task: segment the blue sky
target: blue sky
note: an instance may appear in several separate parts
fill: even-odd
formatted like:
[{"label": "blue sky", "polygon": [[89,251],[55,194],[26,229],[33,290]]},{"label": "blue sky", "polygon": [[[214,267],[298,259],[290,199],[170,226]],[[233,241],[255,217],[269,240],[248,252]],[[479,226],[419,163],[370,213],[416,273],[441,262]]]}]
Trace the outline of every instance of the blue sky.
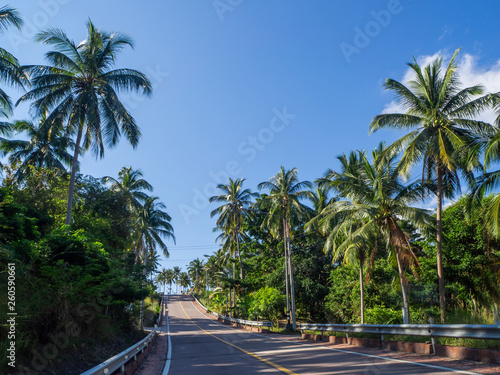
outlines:
[{"label": "blue sky", "polygon": [[[392,0],[388,1],[276,0],[172,0],[140,2],[109,0],[18,0],[9,4],[19,9],[27,24],[22,32],[11,30],[0,37],[0,43],[24,64],[42,63],[47,47],[31,42],[35,30],[58,26],[76,41],[85,39],[85,22],[90,18],[101,30],[125,32],[134,39],[136,49],[124,51],[117,60],[117,67],[135,68],[147,73],[155,86],[151,99],[128,95],[121,96],[141,127],[143,138],[135,151],[123,140],[117,148],[107,151],[104,159],[95,161],[90,154],[81,159],[81,172],[95,176],[116,175],[122,166],[140,168],[171,213],[178,244],[169,243],[171,258],[162,262],[163,267],[185,266],[193,259],[216,251],[214,221],[209,215],[214,206],[208,205],[207,197],[214,193],[213,186],[227,177],[246,177],[246,187],[256,190],[257,184],[270,178],[283,165],[287,168],[298,167],[300,180],[315,180],[329,168],[337,168],[336,156],[354,149],[372,149],[382,140],[390,143],[403,133],[384,131],[368,136],[368,128],[371,118],[388,108],[396,108],[392,95],[381,88],[386,77],[403,80],[413,55],[423,63],[439,55],[449,56],[461,46],[460,64],[463,81],[468,85],[482,83],[491,91],[500,91],[500,59],[496,32],[500,3],[492,1],[476,2]],[[21,106],[15,111],[14,118],[27,118],[28,106]]]}]

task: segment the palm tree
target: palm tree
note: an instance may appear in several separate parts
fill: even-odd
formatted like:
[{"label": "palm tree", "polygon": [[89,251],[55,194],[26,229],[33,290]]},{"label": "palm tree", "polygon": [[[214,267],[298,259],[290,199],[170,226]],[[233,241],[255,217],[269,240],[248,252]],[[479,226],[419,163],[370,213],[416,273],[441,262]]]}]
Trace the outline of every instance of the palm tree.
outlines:
[{"label": "palm tree", "polygon": [[[349,157],[342,155],[339,159],[343,167],[341,173],[328,170],[325,177],[340,194],[350,200],[333,202],[315,219],[321,231],[329,234],[324,248],[326,252],[333,251],[337,259],[349,251],[357,250],[362,262],[363,254],[372,245],[376,251],[376,239],[379,233],[383,234],[389,247],[395,252],[402,291],[403,305],[409,320],[409,309],[406,278],[404,274],[404,265],[408,264],[416,276],[415,267],[420,264],[412,250],[408,235],[402,230],[401,220],[409,222],[422,232],[429,233],[434,224],[432,217],[427,210],[410,206],[422,200],[424,189],[422,182],[403,183],[394,155],[390,156],[381,144],[373,153],[373,165],[369,162],[364,152],[351,153]],[[363,273],[360,267],[360,282],[362,283]]]},{"label": "palm tree", "polygon": [[180,280],[180,276],[182,272],[180,267],[176,266],[174,267],[173,268],[173,279],[176,284],[176,295],[178,292],[178,284]]},{"label": "palm tree", "polygon": [[224,233],[220,238],[224,238],[224,234],[228,240],[227,244],[236,244],[236,253],[238,258],[240,270],[240,281],[244,279],[243,267],[241,258],[240,247],[240,237],[243,233],[243,225],[247,217],[248,213],[247,209],[252,205],[252,198],[258,195],[253,193],[248,189],[243,190],[242,186],[245,179],[238,179],[234,180],[230,178],[228,185],[220,184],[217,186],[223,193],[217,196],[212,196],[209,202],[225,203],[211,212],[211,217],[219,216],[216,222],[216,228],[213,230],[220,230]]},{"label": "palm tree", "polygon": [[389,152],[404,151],[400,162],[402,173],[406,173],[416,164],[423,161],[423,179],[432,177],[436,179],[437,214],[437,263],[441,316],[441,321],[444,322],[446,310],[445,285],[443,272],[442,231],[442,207],[447,178],[452,182],[458,183],[457,170],[468,171],[478,160],[474,157],[470,157],[470,151],[477,147],[475,138],[479,134],[492,133],[491,125],[473,119],[491,104],[492,99],[490,95],[478,97],[485,90],[479,85],[460,89],[457,65],[455,59],[460,50],[456,50],[443,74],[442,71],[442,58],[438,58],[432,63],[423,68],[415,61],[408,64],[413,72],[413,79],[408,83],[408,87],[398,81],[387,79],[384,86],[395,93],[406,113],[382,114],[374,117],[370,126],[370,133],[383,128],[393,128],[411,131],[388,147]]},{"label": "palm tree", "polygon": [[[476,199],[478,203],[481,203],[483,198],[486,193],[496,190],[500,182],[500,170],[486,172],[493,162],[497,162],[500,158],[500,132],[497,127],[497,131],[484,139],[484,172],[475,182],[471,192],[471,198]],[[485,216],[487,231],[495,238],[500,238],[500,194],[495,194],[487,204]],[[500,98],[498,93],[493,102],[497,108],[499,115],[495,121],[496,127],[500,126]]]},{"label": "palm tree", "polygon": [[[355,184],[361,180],[360,171],[360,160],[357,152],[351,152],[348,158],[345,154],[337,158],[340,162],[342,172],[338,173],[330,169],[325,173],[325,177],[317,180],[316,182],[318,186],[314,192],[313,200],[316,216],[306,224],[306,231],[310,232],[318,230],[320,234],[328,239],[324,246],[324,252],[329,253],[333,251],[332,264],[342,260],[348,264],[354,264],[357,258],[359,262],[360,296],[360,310],[361,324],[365,324],[364,313],[364,273],[363,269],[365,262],[368,258],[373,262],[377,246],[376,233],[369,234],[364,238],[359,237],[354,238],[351,233],[360,227],[361,223],[352,222],[352,227],[346,226],[333,241],[331,234],[334,228],[338,226],[345,218],[343,214],[330,211],[330,209],[337,200],[333,198],[327,202],[327,192],[335,187],[345,195],[340,194],[345,198],[348,193],[343,186]],[[336,246],[346,240],[347,246]],[[342,180],[344,182],[349,181],[349,184],[341,184]]]},{"label": "palm tree", "polygon": [[308,197],[313,205],[314,210],[316,214],[318,214],[331,203],[337,199],[335,198],[330,198],[329,195],[331,188],[329,184],[317,184],[312,191],[310,196]]},{"label": "palm tree", "polygon": [[179,277],[179,283],[181,286],[181,288],[184,288],[184,292],[186,292],[186,288],[190,287],[191,281],[187,273],[186,272],[182,272]]},{"label": "palm tree", "polygon": [[[14,56],[4,49],[0,47],[0,81],[9,85],[22,89],[27,82],[27,78],[20,68],[19,62]],[[17,10],[13,9],[8,6],[4,6],[0,8],[0,33],[5,32],[9,27],[13,26],[20,30],[23,24],[23,22]],[[0,88],[0,116],[7,117],[12,113],[12,101],[3,89]]]},{"label": "palm tree", "polygon": [[269,194],[261,198],[259,208],[269,213],[264,220],[262,225],[270,230],[273,236],[278,237],[283,232],[283,240],[285,244],[285,268],[288,272],[290,279],[291,312],[293,323],[293,329],[296,329],[295,305],[292,262],[290,248],[291,230],[292,226],[303,222],[310,217],[312,210],[300,202],[300,198],[311,198],[311,192],[303,189],[312,189],[312,184],[307,181],[300,182],[297,176],[298,170],[295,168],[287,171],[282,165],[279,172],[268,181],[260,183],[258,186],[259,190],[265,189],[269,190]]},{"label": "palm tree", "polygon": [[148,258],[147,263],[146,274],[150,274],[150,279],[152,284],[153,282],[153,277],[156,272],[157,274],[157,270],[160,265],[161,257],[154,248],[148,252]]},{"label": "palm tree", "polygon": [[[135,263],[138,263],[140,255],[143,254],[146,261],[148,258],[147,254],[148,250],[153,250],[160,246],[164,254],[167,259],[169,255],[167,246],[162,239],[171,239],[175,242],[174,230],[170,223],[171,217],[163,210],[167,207],[162,203],[158,201],[159,197],[148,197],[144,204],[138,212],[138,218],[135,231],[138,236],[136,243]],[[144,265],[147,266],[147,260]]]},{"label": "palm tree", "polygon": [[165,294],[165,286],[167,282],[168,284],[168,270],[164,268],[159,272],[156,279],[157,279],[157,282],[161,285],[163,285],[163,294]]},{"label": "palm tree", "polygon": [[74,143],[64,134],[61,124],[49,124],[44,114],[37,125],[30,121],[17,121],[13,123],[11,129],[19,133],[25,133],[29,140],[24,140],[0,139],[0,149],[3,155],[9,155],[9,162],[13,165],[19,165],[14,176],[15,181],[21,182],[30,172],[30,166],[43,167],[50,169],[54,169],[64,173],[67,171],[66,167],[72,164],[73,156],[67,152],[68,148],[74,148]]},{"label": "palm tree", "polygon": [[175,280],[175,276],[173,270],[171,269],[167,269],[165,275],[165,280],[169,285],[169,295],[171,292],[172,284]]},{"label": "palm tree", "polygon": [[51,112],[48,118],[49,123],[58,118],[66,123],[68,133],[76,134],[75,147],[70,180],[66,225],[70,226],[75,177],[80,149],[86,150],[90,148],[96,157],[103,157],[105,146],[114,147],[123,133],[134,148],[137,146],[140,136],[140,131],[133,118],[120,101],[117,91],[136,91],[148,95],[152,92],[152,85],[145,75],[138,71],[130,69],[113,69],[118,53],[125,47],[133,45],[129,37],[123,34],[102,32],[95,28],[90,19],[87,24],[88,37],[77,46],[61,29],[49,29],[38,34],[37,41],[51,46],[55,49],[44,55],[51,65],[47,66],[24,66],[23,71],[31,78],[32,90],[21,97],[17,103],[34,100],[31,106],[33,111],[39,116],[47,110]]},{"label": "palm tree", "polygon": [[193,283],[193,288],[194,286],[195,291],[197,291],[201,290],[201,285],[203,284],[202,277],[204,266],[203,261],[198,258],[196,258],[189,263],[188,270],[188,274]]},{"label": "palm tree", "polygon": [[118,193],[124,196],[129,205],[129,209],[131,212],[140,208],[142,204],[147,201],[148,195],[143,191],[153,191],[153,187],[144,179],[141,171],[132,169],[132,167],[123,167],[119,172],[118,179],[108,176],[103,177],[103,182],[107,183],[111,182],[110,190]]},{"label": "palm tree", "polygon": [[[156,249],[158,245],[163,251],[165,258],[169,256],[167,245],[163,242],[163,238],[171,239],[175,242],[175,238],[173,228],[170,223],[171,217],[163,210],[166,208],[164,204],[157,201],[159,197],[149,197],[141,208],[138,214],[138,218],[135,229],[138,236],[136,243],[135,263],[137,264],[142,256],[144,260],[144,276],[146,276],[148,265],[148,261],[152,255],[155,261]],[[141,319],[140,317],[141,330],[143,327],[143,319],[144,299],[141,305]],[[151,263],[152,270],[154,270],[155,264]]]}]

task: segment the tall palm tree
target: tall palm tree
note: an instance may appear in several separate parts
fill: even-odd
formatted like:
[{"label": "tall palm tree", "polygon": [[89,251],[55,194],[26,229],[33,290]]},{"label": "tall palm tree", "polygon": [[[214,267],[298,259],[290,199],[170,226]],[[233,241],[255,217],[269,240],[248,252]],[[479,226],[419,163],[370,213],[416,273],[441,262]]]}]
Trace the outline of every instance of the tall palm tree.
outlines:
[{"label": "tall palm tree", "polygon": [[228,185],[219,184],[218,189],[222,191],[222,194],[209,198],[210,202],[224,203],[222,205],[211,212],[211,217],[218,215],[215,230],[219,230],[226,234],[230,244],[236,244],[236,254],[238,258],[240,270],[240,280],[244,280],[244,274],[240,250],[240,237],[243,233],[243,225],[248,215],[247,209],[252,205],[252,198],[258,195],[253,193],[248,189],[243,189],[242,185],[245,179],[238,179],[234,180],[230,178]]},{"label": "tall palm tree", "polygon": [[[19,62],[14,56],[4,49],[0,47],[0,81],[9,85],[22,89],[28,83],[27,78],[20,68]],[[14,27],[20,30],[23,24],[23,22],[17,10],[8,6],[4,6],[0,8],[0,33],[5,32],[9,27]],[[3,89],[0,88],[0,116],[7,117],[12,113],[12,101]]]},{"label": "tall palm tree", "polygon": [[[494,98],[493,103],[496,107],[499,115],[495,121],[495,125],[497,126],[497,131],[484,139],[484,170],[482,175],[476,179],[471,192],[471,197],[475,199],[480,203],[485,194],[496,190],[500,182],[500,169],[488,172],[485,171],[492,165],[492,163],[500,161],[500,132],[498,129],[500,126],[500,96],[498,92]],[[500,238],[500,194],[495,194],[491,200],[487,204],[485,217],[487,229],[492,236],[496,238]]]},{"label": "tall palm tree", "polygon": [[[159,197],[149,197],[139,211],[135,230],[137,235],[135,261],[136,265],[140,261],[141,255],[144,260],[144,276],[146,277],[148,266],[148,259],[156,254],[156,248],[159,247],[163,250],[163,254],[167,257],[169,256],[167,245],[163,241],[164,238],[171,239],[175,242],[175,238],[173,228],[170,223],[171,217],[163,210],[166,208],[164,204],[157,201]],[[141,330],[143,327],[143,319],[144,299],[141,305],[141,319],[140,317]],[[155,263],[151,264],[154,270]]]},{"label": "tall palm tree", "polygon": [[169,294],[171,294],[172,284],[175,280],[175,278],[174,273],[172,269],[167,269],[165,275],[165,280],[169,285]]},{"label": "tall palm tree", "polygon": [[151,249],[148,253],[148,259],[146,263],[147,263],[146,274],[150,274],[150,280],[152,284],[153,282],[153,278],[155,273],[157,273],[157,270],[160,265],[161,257],[156,250],[157,249]]},{"label": "tall palm tree", "polygon": [[176,285],[176,295],[178,292],[178,288],[177,290],[179,283],[180,277],[182,272],[180,267],[176,266],[174,266],[172,272],[173,270],[173,279]]},{"label": "tall palm tree", "polygon": [[309,199],[313,205],[314,210],[316,214],[318,214],[331,203],[337,199],[335,198],[330,198],[329,195],[331,188],[329,184],[320,184],[315,186],[311,193]]},{"label": "tall palm tree", "polygon": [[[367,236],[363,237],[353,237],[352,232],[359,228],[362,223],[351,222],[353,225],[344,227],[333,240],[331,235],[333,230],[346,219],[343,214],[330,211],[330,209],[337,200],[332,198],[328,203],[325,198],[321,199],[314,197],[313,200],[316,216],[306,224],[306,230],[310,232],[318,230],[321,235],[327,238],[324,248],[325,253],[333,252],[332,262],[335,263],[343,260],[346,264],[353,264],[359,261],[360,299],[360,310],[361,324],[365,324],[364,313],[364,265],[367,259],[374,262],[374,256],[377,248],[376,233],[371,233],[367,232]],[[325,177],[321,178],[316,181],[318,187],[315,191],[328,191],[336,188],[341,191],[340,196],[345,198],[349,193],[349,189],[346,190],[346,186],[353,188],[349,185],[355,184],[359,187],[358,181],[361,181],[361,161],[358,152],[351,152],[348,158],[345,154],[337,158],[341,165],[341,171],[338,173],[330,169],[325,173]],[[336,246],[346,241],[347,246]],[[318,193],[318,197],[324,197],[325,193]],[[364,194],[369,194],[368,190]]]},{"label": "tall palm tree", "polygon": [[161,285],[163,285],[163,294],[165,294],[165,287],[169,280],[169,273],[167,269],[163,268],[162,271],[159,272],[157,276],[157,282]]},{"label": "tall palm tree", "polygon": [[179,283],[181,286],[181,288],[184,288],[184,292],[186,292],[186,289],[190,286],[191,282],[191,281],[187,273],[186,272],[182,272],[179,277]]},{"label": "tall palm tree", "polygon": [[113,69],[118,53],[125,47],[133,45],[129,37],[123,34],[100,32],[89,19],[87,26],[88,37],[82,42],[76,45],[61,29],[49,29],[38,34],[36,40],[55,48],[45,55],[50,65],[46,66],[24,66],[23,71],[31,78],[32,90],[21,97],[18,102],[32,101],[32,110],[39,116],[47,110],[51,112],[47,120],[62,119],[66,124],[68,133],[76,134],[75,147],[69,187],[66,225],[70,225],[73,199],[75,176],[80,148],[86,150],[90,148],[95,157],[103,157],[105,146],[114,147],[123,133],[134,148],[137,146],[141,134],[133,118],[120,101],[117,92],[122,91],[136,91],[148,95],[152,92],[152,86],[147,77],[139,71],[130,69]]},{"label": "tall palm tree", "polygon": [[383,87],[394,92],[400,104],[405,109],[406,113],[382,114],[374,117],[370,126],[370,133],[383,128],[396,128],[410,132],[388,147],[388,151],[403,151],[400,163],[403,167],[400,172],[406,173],[416,164],[423,161],[423,179],[432,177],[436,179],[437,213],[437,263],[441,321],[444,322],[446,310],[445,285],[443,270],[442,233],[442,208],[447,176],[450,181],[458,182],[457,170],[468,171],[478,160],[469,153],[477,147],[475,136],[493,132],[491,126],[474,118],[491,104],[492,99],[490,95],[481,96],[485,90],[479,85],[460,89],[458,70],[455,59],[460,50],[456,50],[444,72],[442,72],[442,58],[438,58],[422,69],[416,61],[408,64],[414,76],[407,86],[395,80],[387,79]]},{"label": "tall palm tree", "polygon": [[137,264],[141,255],[143,255],[145,260],[145,266],[147,266],[148,250],[154,250],[158,247],[161,248],[165,257],[169,257],[168,248],[163,239],[171,239],[175,242],[175,237],[172,225],[170,224],[171,218],[165,211],[166,207],[163,203],[158,202],[159,197],[148,197],[144,204],[138,212],[138,218],[135,231],[137,235],[135,262]]},{"label": "tall palm tree", "polygon": [[122,167],[119,172],[118,179],[108,176],[103,177],[103,183],[111,183],[110,190],[114,191],[124,196],[129,206],[129,211],[137,210],[147,201],[148,195],[143,191],[153,191],[153,187],[144,179],[141,171],[132,169],[132,167]]},{"label": "tall palm tree", "polygon": [[197,291],[201,290],[201,286],[203,285],[202,274],[203,276],[204,266],[203,261],[198,258],[196,258],[189,263],[188,268],[188,274],[193,283],[193,288],[194,286],[195,291]]},{"label": "tall palm tree", "polygon": [[287,171],[282,165],[279,172],[268,181],[260,183],[258,186],[259,190],[265,189],[269,191],[268,195],[263,196],[259,204],[259,208],[269,213],[264,220],[262,225],[270,230],[274,237],[278,237],[282,234],[285,245],[285,270],[288,270],[289,282],[290,288],[291,312],[294,331],[296,328],[296,323],[293,276],[292,261],[290,249],[290,240],[292,236],[291,229],[294,225],[305,222],[312,214],[312,210],[299,201],[303,198],[311,199],[311,192],[303,189],[312,189],[312,184],[307,181],[299,181],[297,176],[298,172],[297,167]]},{"label": "tall palm tree", "polygon": [[[418,259],[412,251],[408,235],[403,230],[401,226],[401,220],[407,221],[424,233],[430,233],[435,223],[428,211],[423,209],[410,206],[421,201],[424,193],[423,185],[420,181],[408,184],[403,183],[396,160],[396,155],[386,154],[382,144],[373,153],[373,163],[370,163],[364,152],[351,153],[350,158],[344,155],[338,158],[344,167],[340,174],[331,170],[326,173],[325,177],[340,194],[349,200],[334,202],[324,209],[316,220],[321,231],[328,234],[327,240],[325,244],[325,252],[334,251],[337,258],[350,250],[357,249],[366,250],[370,243],[374,246],[378,233],[382,233],[386,239],[388,246],[394,251],[398,267],[398,272],[402,289],[403,305],[406,311],[406,316],[410,319],[406,278],[404,274],[404,266],[408,264],[415,275],[415,267],[419,265]],[[362,272],[359,280],[362,282]]]},{"label": "tall palm tree", "polygon": [[2,155],[9,155],[9,162],[13,165],[17,163],[18,167],[13,179],[19,182],[23,180],[30,172],[30,166],[43,167],[57,170],[61,172],[66,172],[66,168],[72,164],[73,157],[67,150],[75,147],[72,140],[64,134],[61,124],[52,124],[47,121],[44,114],[37,125],[31,121],[17,121],[12,124],[12,130],[18,133],[23,133],[27,136],[28,140],[0,139],[0,148]]}]

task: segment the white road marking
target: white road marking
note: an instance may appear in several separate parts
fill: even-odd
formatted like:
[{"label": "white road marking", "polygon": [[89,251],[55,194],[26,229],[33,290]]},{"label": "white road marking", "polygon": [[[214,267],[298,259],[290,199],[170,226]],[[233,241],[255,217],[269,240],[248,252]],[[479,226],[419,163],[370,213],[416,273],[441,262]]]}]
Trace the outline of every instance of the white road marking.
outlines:
[{"label": "white road marking", "polygon": [[172,349],[171,338],[169,326],[168,307],[167,309],[168,303],[168,296],[165,301],[165,310],[166,324],[168,339],[168,344],[167,357],[165,365],[163,370],[162,375],[168,375],[171,363]]}]

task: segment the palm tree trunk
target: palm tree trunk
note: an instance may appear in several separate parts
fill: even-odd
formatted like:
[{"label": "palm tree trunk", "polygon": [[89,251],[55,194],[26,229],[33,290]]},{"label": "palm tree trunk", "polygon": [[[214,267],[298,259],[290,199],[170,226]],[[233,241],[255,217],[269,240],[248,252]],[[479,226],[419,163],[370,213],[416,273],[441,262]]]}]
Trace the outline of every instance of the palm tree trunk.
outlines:
[{"label": "palm tree trunk", "polygon": [[135,249],[135,254],[134,265],[137,265],[139,262],[142,245],[142,234],[141,234],[137,242],[136,251]]},{"label": "palm tree trunk", "polygon": [[[236,232],[236,236],[237,254],[239,262],[240,272],[240,279],[243,284],[243,282],[244,276],[242,262],[240,251],[239,243],[239,239],[238,232]],[[243,288],[243,295],[245,298],[245,288]]]},{"label": "palm tree trunk", "polygon": [[363,250],[359,249],[358,250],[358,255],[360,264],[359,268],[360,286],[360,296],[361,302],[360,300],[361,305],[360,308],[361,320],[361,324],[365,324],[364,314],[365,310],[364,301],[364,278],[363,271],[364,255],[365,255]]},{"label": "palm tree trunk", "polygon": [[284,255],[285,277],[286,299],[286,304],[287,324],[289,327],[290,323],[290,310],[289,291],[288,270],[288,254],[286,226],[285,219],[283,219],[283,225],[284,237],[283,241],[284,245]]},{"label": "palm tree trunk", "polygon": [[293,330],[296,330],[296,316],[295,305],[294,286],[293,277],[292,258],[290,248],[290,230],[287,222],[286,230],[287,228],[287,244],[288,252],[289,270],[290,284],[291,306],[291,312],[292,318]]},{"label": "palm tree trunk", "polygon": [[[144,321],[143,323],[144,315],[144,307],[145,301],[144,298],[141,302],[140,321],[140,329],[143,330],[144,326]],[[148,255],[147,246],[146,248],[144,265],[143,274],[146,278],[146,271],[148,260]],[[144,288],[145,284],[145,280],[143,280],[142,285]]]},{"label": "palm tree trunk", "polygon": [[83,132],[83,124],[81,121],[78,131],[77,140],[76,138],[74,156],[72,163],[68,195],[67,212],[65,224],[70,227],[71,222],[73,201],[74,189],[75,180],[78,163],[78,158],[81,140]]},{"label": "palm tree trunk", "polygon": [[437,244],[437,267],[438,275],[439,295],[439,299],[441,314],[441,323],[445,324],[446,308],[445,285],[444,280],[443,263],[442,256],[443,258],[442,245],[442,206],[443,184],[443,172],[438,163],[436,167],[437,177],[437,236],[436,240]]},{"label": "palm tree trunk", "polygon": [[405,309],[407,318],[407,322],[403,322],[408,325],[411,321],[409,307],[407,293],[407,286],[406,286],[402,263],[399,250],[395,248],[396,256],[397,260],[399,277],[402,290],[403,304],[403,308]]},{"label": "palm tree trunk", "polygon": [[[235,286],[233,281],[232,296],[232,308],[233,306],[232,314],[231,314],[234,319],[235,310],[236,296],[236,291]],[[233,261],[233,279],[234,281],[236,279],[236,265],[235,261]],[[234,260],[234,255],[233,254],[233,258]]]}]

